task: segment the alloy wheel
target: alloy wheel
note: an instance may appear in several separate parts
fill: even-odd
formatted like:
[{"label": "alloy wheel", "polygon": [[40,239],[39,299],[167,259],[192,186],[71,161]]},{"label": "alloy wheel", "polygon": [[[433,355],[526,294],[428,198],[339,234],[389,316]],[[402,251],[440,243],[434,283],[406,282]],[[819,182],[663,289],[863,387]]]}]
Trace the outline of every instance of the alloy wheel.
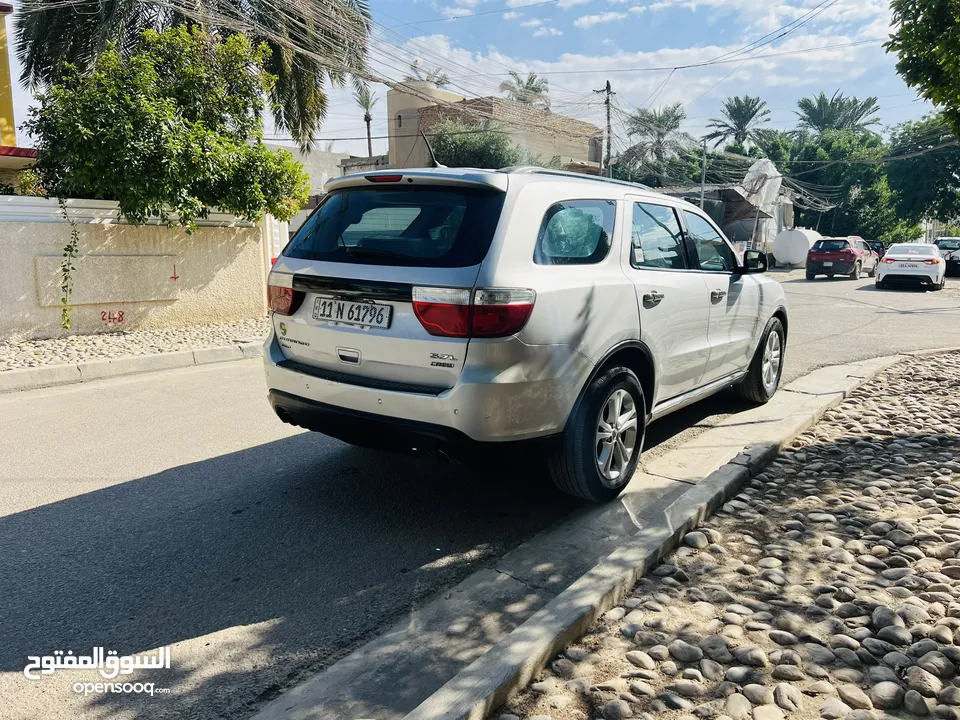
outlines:
[{"label": "alloy wheel", "polygon": [[632,395],[624,389],[617,389],[608,398],[600,412],[596,433],[596,460],[604,485],[610,487],[622,485],[623,475],[633,456],[638,440],[638,414],[636,404]]},{"label": "alloy wheel", "polygon": [[764,386],[768,393],[772,393],[776,388],[778,381],[780,368],[782,357],[782,348],[780,336],[777,332],[770,332],[765,345],[762,362],[762,379]]}]

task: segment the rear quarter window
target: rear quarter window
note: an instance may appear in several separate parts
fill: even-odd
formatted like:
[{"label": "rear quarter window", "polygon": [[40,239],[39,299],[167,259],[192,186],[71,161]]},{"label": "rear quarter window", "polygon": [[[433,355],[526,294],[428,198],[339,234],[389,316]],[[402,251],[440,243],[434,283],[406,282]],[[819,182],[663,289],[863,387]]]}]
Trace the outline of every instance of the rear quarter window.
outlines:
[{"label": "rear quarter window", "polygon": [[534,263],[542,265],[583,265],[600,263],[608,255],[612,242],[616,211],[616,202],[608,200],[569,200],[556,203],[547,210],[541,223],[534,254]]},{"label": "rear quarter window", "polygon": [[814,244],[813,249],[816,250],[840,250],[849,249],[850,246],[848,240],[819,240]]}]

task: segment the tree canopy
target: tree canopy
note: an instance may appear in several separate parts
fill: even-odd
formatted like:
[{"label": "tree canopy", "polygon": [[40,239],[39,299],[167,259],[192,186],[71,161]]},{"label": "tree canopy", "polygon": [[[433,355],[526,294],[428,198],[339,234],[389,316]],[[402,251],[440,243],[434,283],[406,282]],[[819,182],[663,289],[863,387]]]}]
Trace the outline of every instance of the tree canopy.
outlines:
[{"label": "tree canopy", "polygon": [[559,158],[551,158],[549,162],[544,162],[540,157],[531,155],[527,150],[514,144],[511,140],[509,134],[498,124],[487,121],[477,124],[466,124],[450,120],[443,120],[432,129],[430,142],[439,163],[448,167],[467,167],[493,169],[519,165],[535,165],[560,168]]},{"label": "tree canopy", "polygon": [[271,152],[262,142],[262,111],[276,79],[264,69],[271,51],[265,44],[255,46],[240,34],[221,39],[197,28],[176,27],[162,32],[144,31],[138,49],[125,52],[111,46],[93,60],[89,73],[67,65],[61,80],[39,95],[24,127],[36,138],[39,156],[36,168],[41,184],[51,196],[117,200],[127,221],[138,224],[153,216],[168,218],[173,211],[179,222],[189,226],[213,207],[255,220],[267,212],[283,220],[291,218],[307,200],[310,179],[288,151]]},{"label": "tree canopy", "polygon": [[897,71],[909,86],[916,89],[920,95],[940,108],[945,121],[956,135],[960,135],[960,17],[955,0],[891,0],[892,25],[895,29],[885,47],[898,56]]},{"label": "tree canopy", "polygon": [[512,100],[519,103],[545,109],[550,109],[549,88],[549,81],[545,78],[539,76],[535,73],[528,73],[525,78],[515,71],[510,71],[511,80],[503,81],[499,87],[499,91],[505,93]]},{"label": "tree canopy", "polygon": [[820,133],[830,130],[845,130],[857,132],[870,132],[870,127],[880,124],[880,119],[876,114],[880,109],[876,97],[872,96],[862,100],[854,96],[845,97],[838,89],[830,98],[823,91],[812,97],[803,97],[797,103],[799,109],[796,113],[799,119],[799,129]]},{"label": "tree canopy", "polygon": [[365,0],[314,0],[307,4],[250,0],[233,8],[212,0],[174,1],[169,4],[126,0],[85,4],[82,8],[55,0],[23,0],[16,14],[16,51],[23,68],[21,81],[34,90],[60,82],[70,67],[86,73],[109,47],[122,59],[137,51],[145,29],[161,31],[200,21],[208,32],[227,36],[235,34],[238,21],[250,27],[249,36],[254,46],[265,42],[271,51],[264,56],[265,70],[277,80],[269,86],[270,106],[277,127],[287,130],[303,149],[312,147],[328,109],[327,85],[341,88],[351,78],[365,77],[371,17]]},{"label": "tree canopy", "polygon": [[721,112],[723,117],[710,119],[707,127],[714,130],[704,137],[708,141],[715,141],[715,147],[727,141],[742,145],[749,143],[755,143],[761,135],[761,125],[769,121],[770,111],[765,101],[758,97],[740,96],[729,97],[724,101]]},{"label": "tree canopy", "polygon": [[[933,152],[889,163],[886,171],[891,188],[896,194],[898,214],[915,222],[927,218],[950,222],[960,217],[960,147],[949,147]],[[906,155],[938,147],[955,138],[945,118],[940,115],[930,115],[918,121],[905,122],[894,128],[891,138],[891,153],[895,155]]]}]

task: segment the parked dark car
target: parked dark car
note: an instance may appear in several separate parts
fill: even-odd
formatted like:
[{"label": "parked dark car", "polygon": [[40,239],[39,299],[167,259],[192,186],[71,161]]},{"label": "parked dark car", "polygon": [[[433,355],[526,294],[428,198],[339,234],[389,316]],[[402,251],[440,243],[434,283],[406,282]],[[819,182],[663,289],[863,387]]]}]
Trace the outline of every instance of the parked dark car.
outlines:
[{"label": "parked dark car", "polygon": [[865,241],[857,237],[845,237],[843,238],[823,238],[815,242],[808,253],[806,265],[806,278],[811,281],[818,275],[825,275],[830,278],[836,275],[844,275],[857,280],[864,271],[873,278],[880,260],[878,254],[868,246]]},{"label": "parked dark car", "polygon": [[867,241],[867,245],[875,252],[877,253],[879,259],[883,258],[886,252],[886,247],[883,242],[879,241]]},{"label": "parked dark car", "polygon": [[934,244],[940,249],[941,255],[946,262],[946,275],[960,275],[960,238],[954,237],[943,237],[934,241]]}]

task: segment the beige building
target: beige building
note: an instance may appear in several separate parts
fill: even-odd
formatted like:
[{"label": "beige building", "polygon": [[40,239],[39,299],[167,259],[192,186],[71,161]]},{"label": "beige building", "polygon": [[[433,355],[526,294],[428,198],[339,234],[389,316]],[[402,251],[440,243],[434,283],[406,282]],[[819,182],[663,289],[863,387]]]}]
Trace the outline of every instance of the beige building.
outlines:
[{"label": "beige building", "polygon": [[475,124],[487,120],[502,126],[514,143],[546,162],[558,157],[565,168],[595,174],[599,171],[602,147],[602,131],[592,124],[497,97],[467,99],[454,93],[439,89],[429,82],[408,82],[387,92],[389,163],[392,168],[428,167],[432,164],[429,151],[421,133],[428,136],[438,123],[448,119],[467,124]]}]

